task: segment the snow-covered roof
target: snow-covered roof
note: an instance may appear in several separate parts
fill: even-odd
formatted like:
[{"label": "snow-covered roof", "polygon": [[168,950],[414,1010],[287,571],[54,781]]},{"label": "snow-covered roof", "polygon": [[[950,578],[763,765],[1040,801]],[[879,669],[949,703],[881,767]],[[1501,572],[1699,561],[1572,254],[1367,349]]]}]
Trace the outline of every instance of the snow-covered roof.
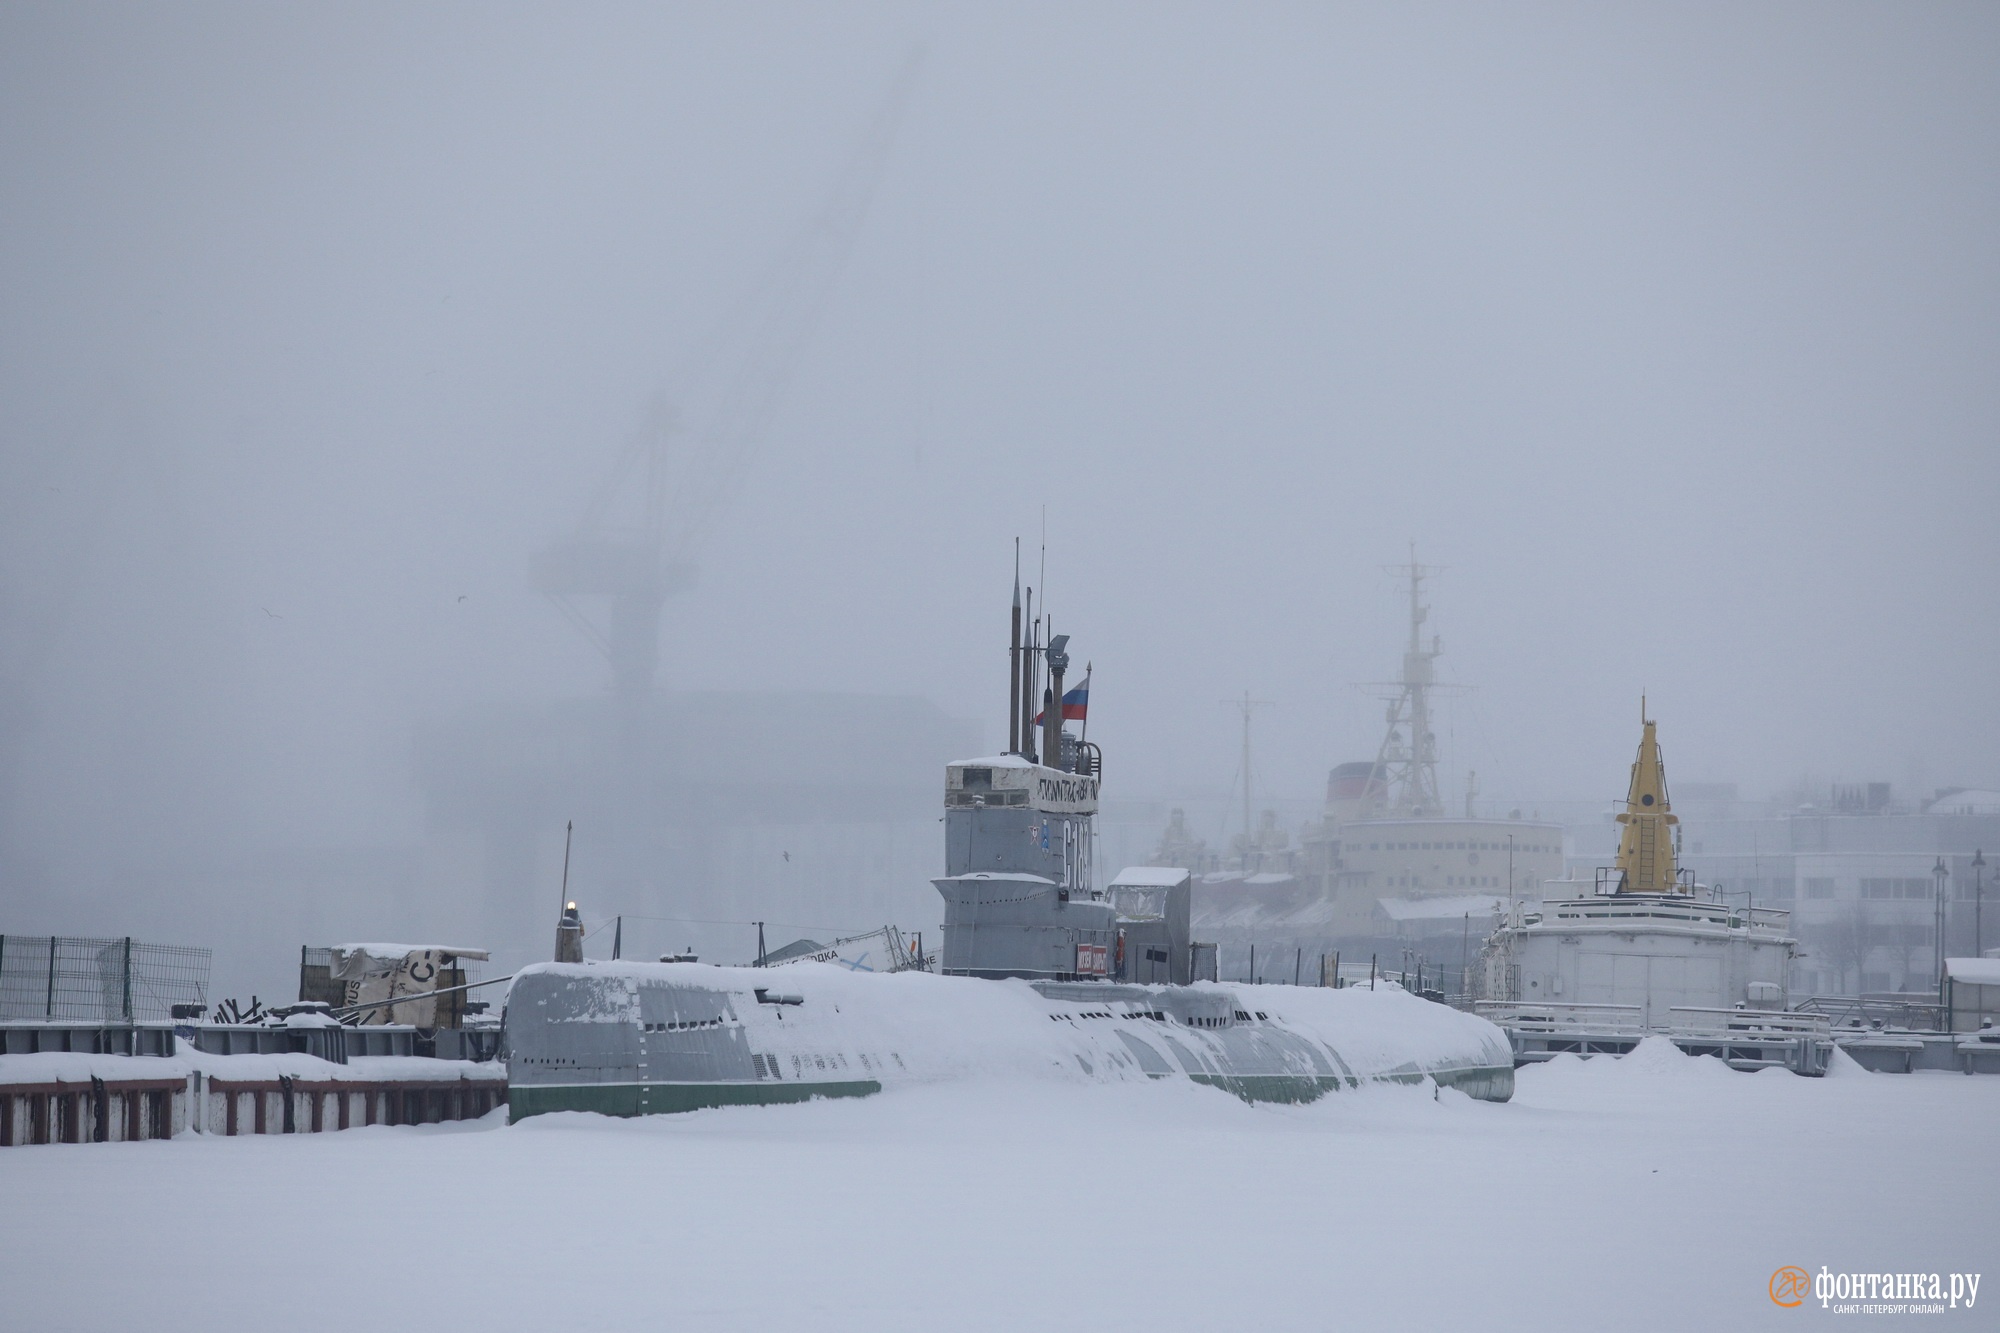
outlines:
[{"label": "snow-covered roof", "polygon": [[1018,754],[1005,754],[994,756],[950,761],[948,767],[956,768],[969,767],[1019,768],[1042,767]]},{"label": "snow-covered roof", "polygon": [[1284,872],[1263,872],[1247,875],[1239,871],[1223,871],[1204,874],[1197,879],[1201,887],[1212,895],[1242,896],[1239,891],[1253,891],[1253,900],[1261,901],[1281,895],[1277,891],[1300,887],[1299,878]]},{"label": "snow-covered roof", "polygon": [[1945,962],[1946,975],[1953,980],[1969,985],[2000,986],[2000,958],[1948,958]]},{"label": "snow-covered roof", "polygon": [[1504,910],[1507,899],[1498,895],[1463,895],[1457,896],[1413,899],[1409,898],[1378,898],[1378,904],[1383,913],[1394,921],[1459,919],[1465,916],[1486,917]]},{"label": "snow-covered roof", "polygon": [[1300,928],[1329,925],[1339,913],[1339,906],[1333,899],[1314,897],[1299,907],[1283,914],[1280,920],[1285,926]]},{"label": "snow-covered roof", "polygon": [[2000,813],[2000,790],[1962,788],[1942,791],[1923,807],[1926,813],[1936,815],[1958,814],[1963,815]]},{"label": "snow-covered roof", "polygon": [[1192,874],[1188,869],[1175,867],[1136,866],[1123,869],[1110,882],[1109,887],[1172,887],[1190,879]]}]

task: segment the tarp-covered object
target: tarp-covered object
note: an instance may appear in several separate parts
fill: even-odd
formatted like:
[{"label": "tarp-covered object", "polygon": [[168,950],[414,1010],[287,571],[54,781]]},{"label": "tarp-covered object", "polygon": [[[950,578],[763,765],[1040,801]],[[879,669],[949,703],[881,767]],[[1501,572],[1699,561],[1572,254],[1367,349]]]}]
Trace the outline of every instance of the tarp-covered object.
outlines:
[{"label": "tarp-covered object", "polygon": [[[332,949],[331,976],[343,986],[343,1006],[376,1005],[359,1013],[358,1022],[368,1025],[400,1024],[433,1029],[437,1024],[437,991],[441,977],[450,973],[459,959],[485,960],[489,955],[485,950],[438,946],[367,945],[338,946]],[[383,1004],[409,997],[405,1002]]]}]

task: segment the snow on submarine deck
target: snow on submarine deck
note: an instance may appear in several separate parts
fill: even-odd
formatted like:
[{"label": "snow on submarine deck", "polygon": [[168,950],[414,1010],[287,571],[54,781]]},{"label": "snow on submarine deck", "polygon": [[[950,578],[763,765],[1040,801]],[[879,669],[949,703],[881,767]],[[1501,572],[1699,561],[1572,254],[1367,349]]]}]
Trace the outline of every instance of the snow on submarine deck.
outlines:
[{"label": "snow on submarine deck", "polygon": [[1514,1090],[1513,1056],[1506,1036],[1484,1019],[1387,988],[1380,991],[1203,983],[1187,986],[999,981],[918,973],[876,974],[811,963],[766,970],[677,963],[536,964],[519,972],[508,992],[505,1025],[511,1119],[564,1109],[629,1115],[871,1094],[891,1086],[994,1077],[1078,1082],[1186,1078],[1255,1101],[1307,1102],[1338,1088],[1379,1081],[1420,1082],[1427,1077],[1480,1099],[1505,1102]]}]

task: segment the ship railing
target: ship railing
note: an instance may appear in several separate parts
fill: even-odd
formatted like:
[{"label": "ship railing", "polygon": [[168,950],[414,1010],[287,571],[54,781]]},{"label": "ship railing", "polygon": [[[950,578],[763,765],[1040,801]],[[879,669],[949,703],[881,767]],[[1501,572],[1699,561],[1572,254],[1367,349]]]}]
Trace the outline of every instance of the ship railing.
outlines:
[{"label": "ship railing", "polygon": [[1844,996],[1815,996],[1799,1003],[1794,1012],[1823,1015],[1837,1032],[1850,1033],[1887,1029],[1914,1031],[1938,1031],[1944,1029],[1945,1009],[1938,1004],[1909,1000]]},{"label": "ship railing", "polygon": [[1762,1037],[1776,1039],[1803,1037],[1825,1038],[1830,1034],[1826,1015],[1791,1011],[1676,1006],[1668,1009],[1672,1018],[1670,1032],[1676,1036],[1729,1038]]},{"label": "ship railing", "polygon": [[1473,1006],[1476,1013],[1503,1028],[1542,1032],[1584,1032],[1639,1035],[1645,1031],[1642,1006],[1591,1004],[1529,1004],[1495,1001],[1482,1001]]},{"label": "ship railing", "polygon": [[1076,746],[1074,770],[1079,775],[1102,778],[1103,766],[1101,748],[1093,743],[1079,741]]},{"label": "ship railing", "polygon": [[[1610,895],[1597,898],[1550,900],[1543,903],[1544,913],[1558,920],[1607,920],[1634,919],[1694,924],[1782,936],[1789,930],[1789,910],[1736,906],[1705,899],[1680,900],[1652,895],[1625,897]],[[1536,924],[1536,918],[1529,917],[1526,924]]]},{"label": "ship railing", "polygon": [[1642,1006],[1594,1004],[1526,1004],[1488,1001],[1475,1004],[1474,1011],[1502,1028],[1525,1033],[1619,1035],[1640,1036],[1653,1031],[1676,1037],[1736,1040],[1755,1038],[1782,1040],[1800,1037],[1826,1038],[1830,1031],[1825,1015],[1790,1011],[1670,1006],[1666,1022],[1648,1023]]},{"label": "ship railing", "polygon": [[1748,906],[1737,909],[1737,917],[1742,926],[1754,933],[1786,936],[1790,934],[1791,909],[1782,909]]}]

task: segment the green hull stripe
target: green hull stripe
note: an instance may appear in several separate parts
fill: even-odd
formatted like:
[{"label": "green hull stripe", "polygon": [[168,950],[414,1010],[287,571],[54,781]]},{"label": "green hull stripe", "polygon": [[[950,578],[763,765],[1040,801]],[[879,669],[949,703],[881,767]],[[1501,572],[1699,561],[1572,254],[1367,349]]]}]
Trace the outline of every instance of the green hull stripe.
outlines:
[{"label": "green hull stripe", "polygon": [[[553,1111],[582,1111],[621,1116],[684,1112],[711,1107],[799,1103],[817,1098],[870,1096],[881,1091],[879,1081],[863,1080],[846,1082],[798,1083],[680,1083],[543,1086],[514,1084],[509,1091],[510,1122]],[[1357,1087],[1362,1080],[1337,1076],[1315,1077],[1278,1075],[1226,1076],[1204,1074],[1190,1076],[1195,1083],[1220,1089],[1249,1102],[1308,1103],[1342,1087]],[[1505,1102],[1512,1094],[1515,1071],[1509,1066],[1379,1076],[1368,1081],[1420,1084],[1427,1075],[1441,1086],[1455,1087],[1476,1098]]]},{"label": "green hull stripe", "polygon": [[817,1098],[869,1096],[882,1090],[879,1083],[872,1080],[840,1082],[798,1083],[678,1083],[545,1086],[514,1084],[509,1089],[510,1123],[530,1116],[555,1111],[582,1111],[621,1116],[682,1112],[713,1107],[797,1103]]},{"label": "green hull stripe", "polygon": [[[1363,1080],[1337,1076],[1316,1077],[1279,1075],[1233,1076],[1202,1074],[1189,1076],[1195,1083],[1224,1090],[1248,1102],[1308,1103],[1342,1087],[1357,1087]],[[1421,1072],[1381,1075],[1364,1081],[1420,1084],[1427,1076],[1443,1087],[1454,1087],[1477,1099],[1503,1101],[1510,1099],[1515,1076],[1511,1066],[1483,1067],[1425,1073]]]}]

